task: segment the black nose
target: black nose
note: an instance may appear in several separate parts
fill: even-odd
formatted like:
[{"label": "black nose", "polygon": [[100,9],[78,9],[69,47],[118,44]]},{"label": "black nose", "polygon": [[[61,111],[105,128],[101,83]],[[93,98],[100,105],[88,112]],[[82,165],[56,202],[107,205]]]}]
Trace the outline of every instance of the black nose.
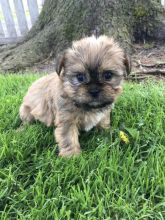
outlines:
[{"label": "black nose", "polygon": [[91,96],[95,98],[98,97],[98,96],[100,92],[100,90],[96,88],[95,89],[91,89],[89,92]]}]

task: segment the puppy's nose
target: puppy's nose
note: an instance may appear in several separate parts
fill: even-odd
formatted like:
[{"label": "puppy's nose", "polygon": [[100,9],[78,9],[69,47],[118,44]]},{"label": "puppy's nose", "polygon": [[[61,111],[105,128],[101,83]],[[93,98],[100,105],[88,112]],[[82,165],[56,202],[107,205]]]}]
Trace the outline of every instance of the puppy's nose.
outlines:
[{"label": "puppy's nose", "polygon": [[100,90],[96,88],[95,89],[91,89],[89,92],[91,96],[95,98],[98,97],[98,96],[100,92]]}]

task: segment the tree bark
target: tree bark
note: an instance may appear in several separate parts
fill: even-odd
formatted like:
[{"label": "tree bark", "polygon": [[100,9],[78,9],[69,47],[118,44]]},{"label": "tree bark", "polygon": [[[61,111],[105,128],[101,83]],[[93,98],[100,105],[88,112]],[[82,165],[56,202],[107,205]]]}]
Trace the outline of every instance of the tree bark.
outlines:
[{"label": "tree bark", "polygon": [[91,35],[92,33],[99,32],[99,34],[106,34],[112,36],[120,42],[125,49],[129,49],[134,39],[146,38],[153,35],[158,23],[157,16],[158,12],[160,12],[160,4],[157,3],[157,0],[114,0],[46,0],[41,13],[36,23],[21,43],[7,47],[3,46],[0,50],[0,71],[18,71],[34,65],[34,64],[43,60],[50,56],[55,56],[65,48],[69,46],[73,40],[75,40],[87,35]]}]

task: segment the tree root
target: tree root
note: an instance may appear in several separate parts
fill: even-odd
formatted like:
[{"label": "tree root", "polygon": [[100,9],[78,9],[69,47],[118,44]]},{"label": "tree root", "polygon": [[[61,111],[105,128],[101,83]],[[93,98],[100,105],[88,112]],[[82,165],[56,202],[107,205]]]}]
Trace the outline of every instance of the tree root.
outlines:
[{"label": "tree root", "polygon": [[127,75],[126,80],[132,80],[130,81],[136,80],[141,81],[139,80],[144,80],[150,78],[152,76],[161,77],[159,76],[164,77],[165,77],[165,70],[156,69],[148,70],[144,70],[144,69],[139,71],[133,72],[128,76]]},{"label": "tree root", "polygon": [[165,76],[165,70],[155,69],[151,69],[153,70],[143,70],[135,72],[134,72],[129,76],[133,76],[134,78],[134,76],[143,75],[156,75],[154,76],[159,75]]},{"label": "tree root", "polygon": [[141,67],[150,68],[161,68],[165,67],[165,62],[160,63],[148,64],[141,63],[140,61],[135,61],[137,62],[137,66]]}]

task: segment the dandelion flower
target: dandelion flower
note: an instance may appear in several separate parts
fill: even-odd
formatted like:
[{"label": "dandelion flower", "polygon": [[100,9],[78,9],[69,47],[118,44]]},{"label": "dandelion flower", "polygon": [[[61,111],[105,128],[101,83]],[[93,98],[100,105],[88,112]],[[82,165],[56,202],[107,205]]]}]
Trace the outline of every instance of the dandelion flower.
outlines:
[{"label": "dandelion flower", "polygon": [[130,143],[129,142],[128,136],[122,131],[120,131],[119,135],[121,140],[126,144]]}]

